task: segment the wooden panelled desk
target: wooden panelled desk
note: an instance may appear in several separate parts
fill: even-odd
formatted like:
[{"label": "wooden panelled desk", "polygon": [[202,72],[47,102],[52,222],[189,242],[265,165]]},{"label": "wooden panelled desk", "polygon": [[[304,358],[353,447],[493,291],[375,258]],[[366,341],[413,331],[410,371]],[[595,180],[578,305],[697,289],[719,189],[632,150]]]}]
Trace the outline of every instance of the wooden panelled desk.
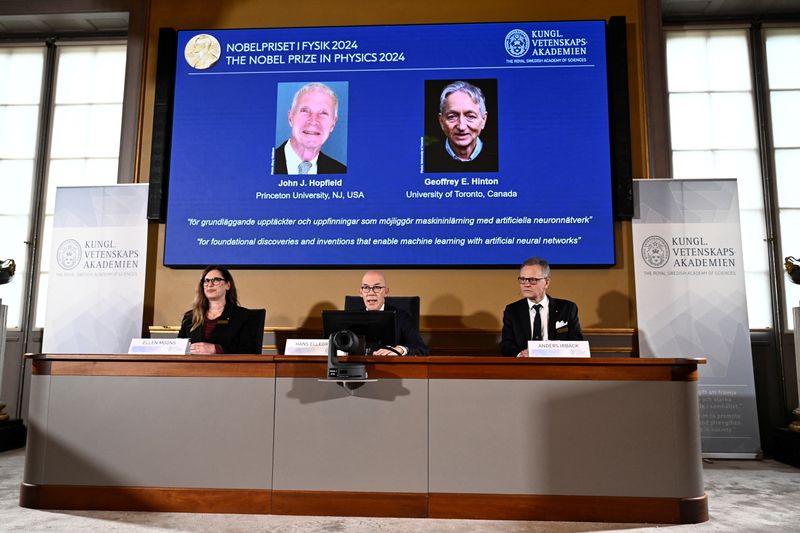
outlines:
[{"label": "wooden panelled desk", "polygon": [[323,357],[227,356],[33,355],[28,445],[20,505],[32,508],[338,515],[672,523],[696,523],[709,519],[703,486],[698,419],[697,368],[702,359],[525,359],[490,357],[380,357],[352,358],[367,362],[369,377],[377,379],[353,391],[323,380],[327,363]]}]

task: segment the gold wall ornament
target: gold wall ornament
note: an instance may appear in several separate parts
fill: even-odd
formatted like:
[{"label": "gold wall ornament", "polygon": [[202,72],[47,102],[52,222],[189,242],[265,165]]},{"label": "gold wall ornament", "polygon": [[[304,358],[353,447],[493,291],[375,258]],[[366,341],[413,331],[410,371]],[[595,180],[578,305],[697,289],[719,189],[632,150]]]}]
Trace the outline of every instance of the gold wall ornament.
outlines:
[{"label": "gold wall ornament", "polygon": [[800,284],[800,261],[792,256],[786,256],[784,266],[792,282],[796,284]]},{"label": "gold wall ornament", "polygon": [[796,418],[790,423],[788,427],[790,431],[800,433],[800,407],[796,407],[798,408],[793,409],[792,413]]},{"label": "gold wall ornament", "polygon": [[15,261],[12,259],[7,259],[5,260],[0,260],[0,285],[4,284],[9,282],[14,275],[16,267]]}]

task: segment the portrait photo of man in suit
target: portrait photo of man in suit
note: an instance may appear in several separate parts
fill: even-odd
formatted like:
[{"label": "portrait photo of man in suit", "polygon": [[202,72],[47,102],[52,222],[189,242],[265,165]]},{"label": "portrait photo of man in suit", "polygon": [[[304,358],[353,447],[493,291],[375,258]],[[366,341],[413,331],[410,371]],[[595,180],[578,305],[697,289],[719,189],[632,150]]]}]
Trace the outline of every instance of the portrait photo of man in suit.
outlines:
[{"label": "portrait photo of man in suit", "polygon": [[[323,152],[322,149],[336,128],[339,118],[339,97],[329,85],[319,82],[311,82],[300,87],[294,94],[288,113],[289,138],[274,149],[273,156],[273,174],[312,174],[342,174],[347,172],[347,167],[337,159]],[[279,134],[286,126],[280,125]]]},{"label": "portrait photo of man in suit", "polygon": [[429,118],[426,128],[426,143],[424,151],[424,172],[494,172],[498,170],[498,159],[496,137],[496,116],[488,110],[486,93],[479,85],[483,85],[487,90],[491,89],[492,101],[496,101],[496,80],[459,80],[448,83],[440,89],[442,83],[431,79],[426,84],[426,114],[433,115],[432,105],[437,105],[435,126]]},{"label": "portrait photo of man in suit", "polygon": [[529,340],[583,340],[583,335],[578,316],[578,306],[572,301],[554,298],[547,294],[550,283],[550,265],[545,259],[533,257],[522,262],[517,279],[523,298],[506,306],[503,316],[503,325],[500,348],[503,356],[528,357],[527,344]]}]

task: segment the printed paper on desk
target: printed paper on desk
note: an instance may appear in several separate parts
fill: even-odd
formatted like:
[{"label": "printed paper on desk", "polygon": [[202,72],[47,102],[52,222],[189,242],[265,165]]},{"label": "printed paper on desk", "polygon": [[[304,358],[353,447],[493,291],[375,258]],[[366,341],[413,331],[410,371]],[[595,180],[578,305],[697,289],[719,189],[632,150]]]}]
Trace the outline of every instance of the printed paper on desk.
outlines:
[{"label": "printed paper on desk", "polygon": [[590,357],[590,350],[588,341],[559,341],[528,341],[528,357]]},{"label": "printed paper on desk", "polygon": [[149,339],[151,338],[132,338],[129,348],[128,354],[152,354],[175,355],[185,355],[189,353],[190,349],[189,339],[183,338]]},{"label": "printed paper on desk", "polygon": [[[317,356],[321,355],[326,356],[328,355],[328,339],[287,339],[284,355],[302,355]],[[337,351],[337,355],[347,355],[344,351]]]}]

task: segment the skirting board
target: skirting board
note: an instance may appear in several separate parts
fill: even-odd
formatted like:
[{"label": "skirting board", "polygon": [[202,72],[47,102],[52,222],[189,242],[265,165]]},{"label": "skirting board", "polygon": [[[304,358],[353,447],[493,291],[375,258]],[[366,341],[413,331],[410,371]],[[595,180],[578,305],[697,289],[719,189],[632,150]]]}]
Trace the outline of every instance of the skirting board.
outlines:
[{"label": "skirting board", "polygon": [[19,502],[22,507],[37,509],[94,510],[118,510],[160,512],[179,512],[348,516],[556,521],[581,521],[627,523],[690,524],[708,521],[707,497],[684,499],[674,498],[535,495],[413,493],[384,493],[218,489],[77,486],[63,485],[38,486],[22,483]]}]

